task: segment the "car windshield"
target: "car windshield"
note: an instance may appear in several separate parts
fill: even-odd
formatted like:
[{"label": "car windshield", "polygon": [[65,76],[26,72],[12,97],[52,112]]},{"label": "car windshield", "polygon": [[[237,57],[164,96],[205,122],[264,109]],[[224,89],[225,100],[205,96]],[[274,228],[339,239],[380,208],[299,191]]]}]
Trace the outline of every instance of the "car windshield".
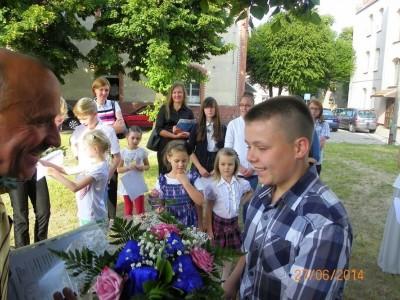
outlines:
[{"label": "car windshield", "polygon": [[363,118],[376,118],[376,116],[374,112],[366,110],[362,110],[364,111],[359,111],[358,115]]},{"label": "car windshield", "polygon": [[333,116],[334,115],[332,111],[330,110],[328,110],[324,109],[323,111],[323,115],[326,116]]}]

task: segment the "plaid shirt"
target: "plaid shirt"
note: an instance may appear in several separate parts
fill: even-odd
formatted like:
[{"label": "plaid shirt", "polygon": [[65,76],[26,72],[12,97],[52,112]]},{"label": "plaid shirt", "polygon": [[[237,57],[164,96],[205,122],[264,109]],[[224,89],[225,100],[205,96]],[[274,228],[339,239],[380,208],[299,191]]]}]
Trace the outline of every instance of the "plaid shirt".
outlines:
[{"label": "plaid shirt", "polygon": [[[250,203],[247,213],[244,235],[243,249],[246,253],[246,265],[242,276],[239,299],[341,299],[343,295],[344,281],[339,275],[343,270],[348,268],[352,239],[352,232],[346,211],[341,203],[332,191],[322,183],[316,173],[315,168],[311,167],[303,176],[275,205],[271,205],[271,199],[273,188],[266,186],[260,188]],[[329,274],[333,277],[326,280],[319,278],[324,274]]]}]

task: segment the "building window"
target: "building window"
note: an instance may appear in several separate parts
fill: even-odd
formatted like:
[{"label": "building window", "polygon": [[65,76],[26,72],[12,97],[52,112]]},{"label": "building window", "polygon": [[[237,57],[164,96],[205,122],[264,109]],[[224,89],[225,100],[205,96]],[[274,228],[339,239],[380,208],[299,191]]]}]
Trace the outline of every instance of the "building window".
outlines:
[{"label": "building window", "polygon": [[371,36],[372,33],[374,28],[374,21],[373,14],[369,15],[369,27],[367,27],[367,36]]},{"label": "building window", "polygon": [[371,52],[367,51],[365,57],[364,73],[368,73],[370,60],[370,53]]},{"label": "building window", "polygon": [[200,103],[200,84],[196,82],[192,81],[192,82],[186,85],[187,95],[188,104],[193,105],[199,105]]},{"label": "building window", "polygon": [[380,52],[380,50],[378,47],[375,51],[374,66],[374,71],[378,71],[379,69]]},{"label": "building window", "polygon": [[378,16],[377,14],[376,27],[377,32],[381,31],[383,26],[383,22],[384,18],[383,19],[384,10],[382,7],[379,11]]}]

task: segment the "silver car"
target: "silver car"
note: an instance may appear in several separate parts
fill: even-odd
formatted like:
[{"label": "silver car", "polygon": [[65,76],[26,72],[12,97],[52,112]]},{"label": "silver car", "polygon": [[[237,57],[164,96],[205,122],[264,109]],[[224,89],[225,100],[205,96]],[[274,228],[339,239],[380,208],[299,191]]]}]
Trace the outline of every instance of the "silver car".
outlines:
[{"label": "silver car", "polygon": [[351,132],[360,131],[368,131],[371,133],[375,133],[377,126],[377,118],[375,112],[370,110],[366,110],[351,108],[341,108],[335,110],[339,121],[339,128],[347,129]]}]

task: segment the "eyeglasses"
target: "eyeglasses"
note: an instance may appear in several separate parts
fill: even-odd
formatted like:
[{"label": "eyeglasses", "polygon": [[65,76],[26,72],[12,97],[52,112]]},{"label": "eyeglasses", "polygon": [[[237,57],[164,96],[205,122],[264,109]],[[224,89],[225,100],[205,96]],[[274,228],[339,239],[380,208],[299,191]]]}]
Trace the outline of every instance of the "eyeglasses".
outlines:
[{"label": "eyeglasses", "polygon": [[253,106],[249,104],[248,104],[239,104],[239,107],[244,107],[249,108]]}]

